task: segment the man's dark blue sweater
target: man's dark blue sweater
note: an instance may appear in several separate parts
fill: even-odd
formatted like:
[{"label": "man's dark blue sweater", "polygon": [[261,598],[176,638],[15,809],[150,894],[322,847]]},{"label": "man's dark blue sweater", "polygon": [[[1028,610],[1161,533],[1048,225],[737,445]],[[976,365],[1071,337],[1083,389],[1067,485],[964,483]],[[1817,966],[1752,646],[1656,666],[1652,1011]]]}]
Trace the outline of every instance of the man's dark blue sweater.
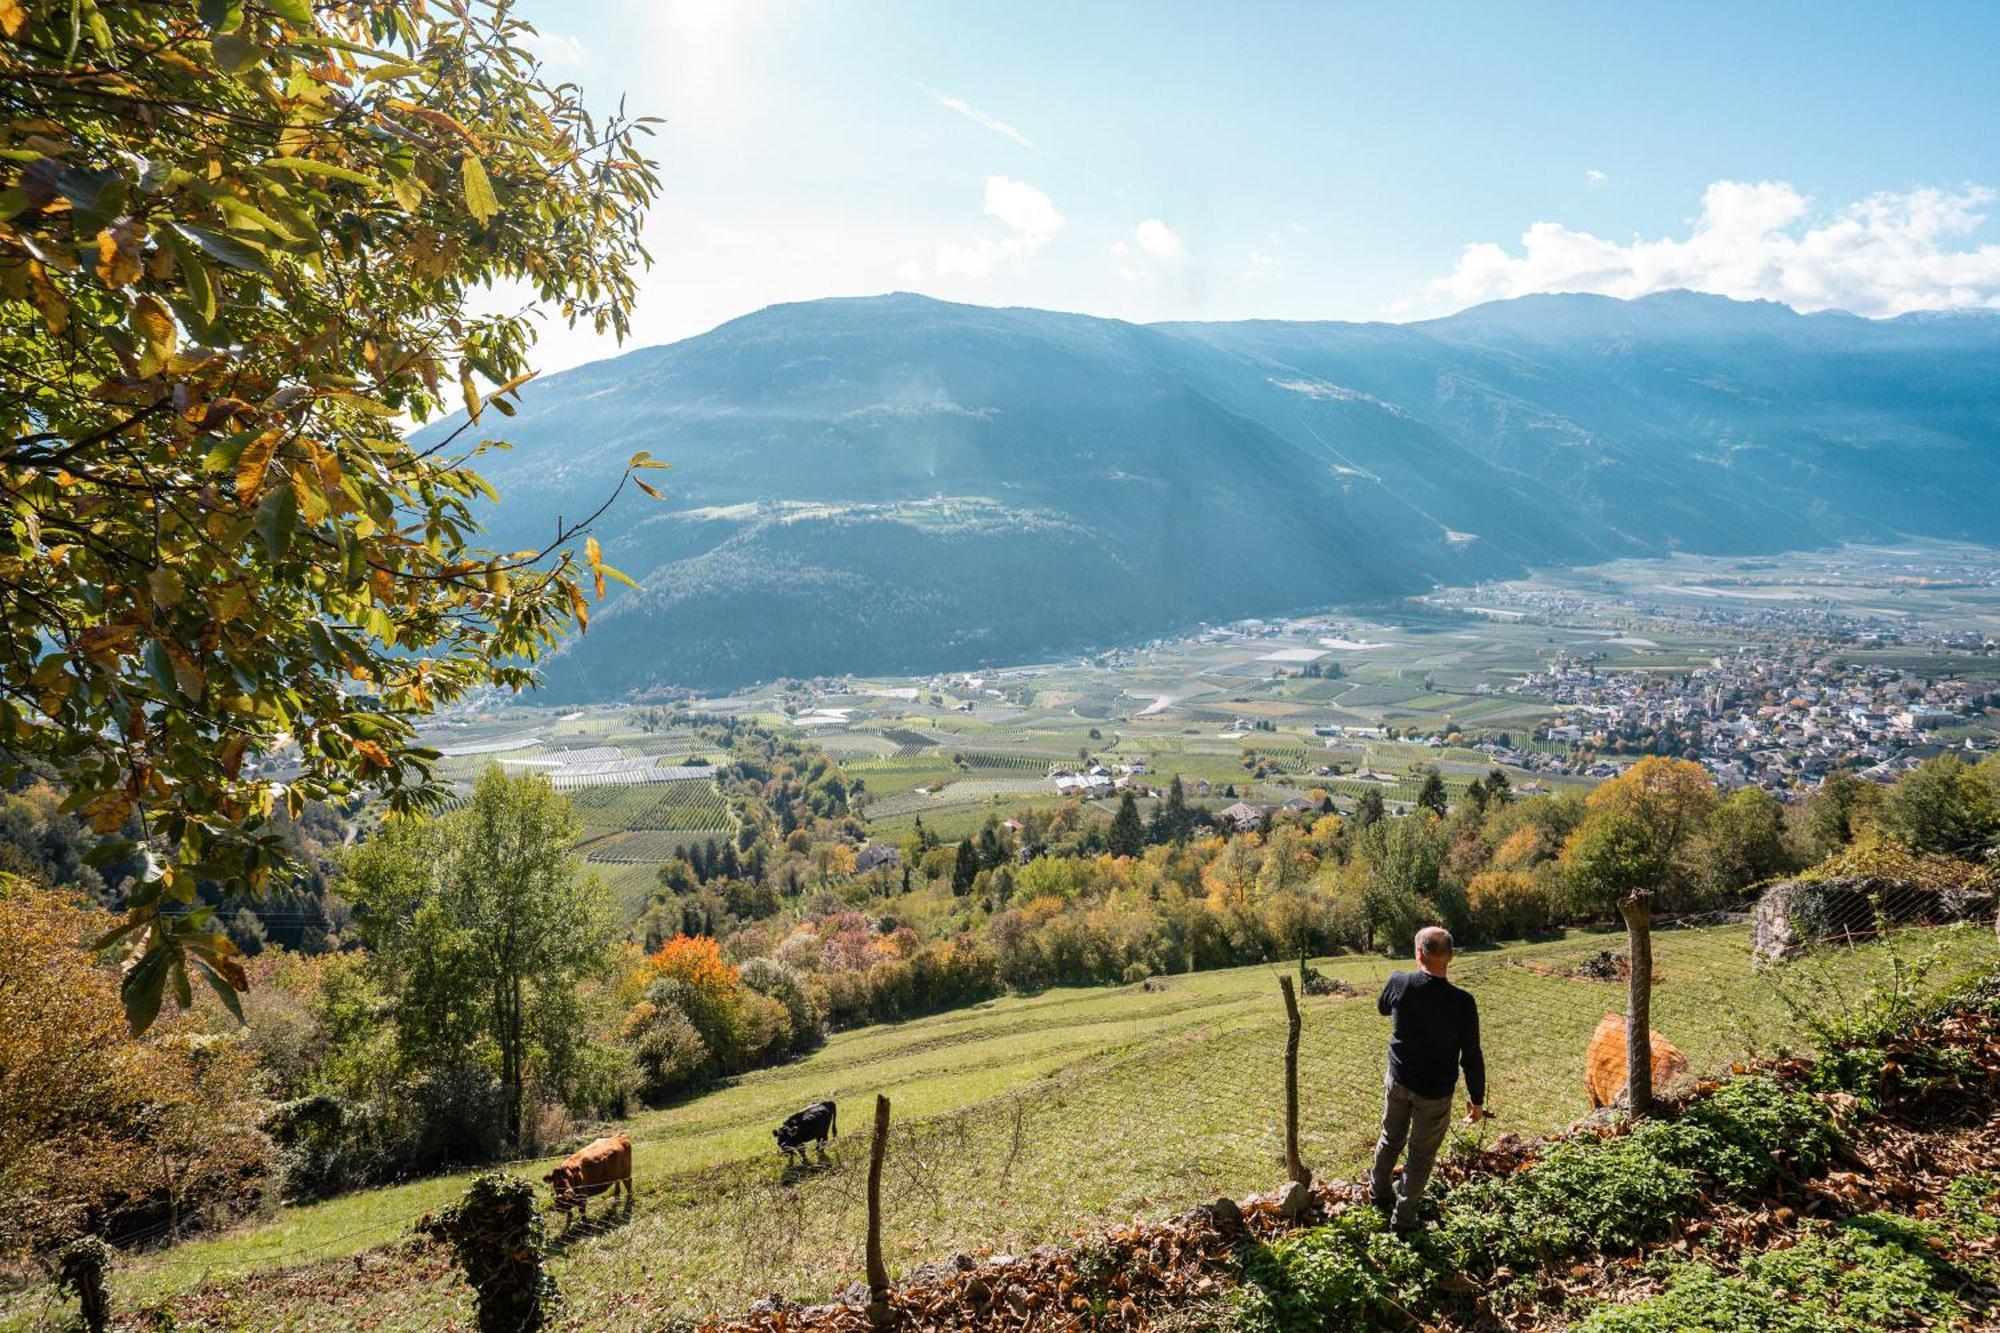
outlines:
[{"label": "man's dark blue sweater", "polygon": [[1378,1000],[1378,1011],[1394,1017],[1389,1053],[1389,1076],[1395,1083],[1424,1098],[1449,1097],[1456,1085],[1459,1067],[1463,1066],[1469,1099],[1473,1104],[1484,1105],[1485,1071],[1474,996],[1439,976],[1422,971],[1392,973]]}]

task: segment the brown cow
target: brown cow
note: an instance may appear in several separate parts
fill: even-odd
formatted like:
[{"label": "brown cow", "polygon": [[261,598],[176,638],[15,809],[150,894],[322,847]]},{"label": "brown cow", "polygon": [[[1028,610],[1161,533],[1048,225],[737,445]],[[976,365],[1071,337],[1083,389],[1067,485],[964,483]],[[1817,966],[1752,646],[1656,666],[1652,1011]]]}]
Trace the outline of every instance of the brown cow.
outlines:
[{"label": "brown cow", "polygon": [[[1626,1092],[1628,1078],[1627,1025],[1623,1015],[1607,1013],[1597,1026],[1589,1044],[1586,1060],[1586,1083],[1593,1110],[1612,1105]],[[1690,1069],[1687,1057],[1656,1031],[1651,1032],[1652,1083],[1656,1093]]]},{"label": "brown cow", "polygon": [[628,1206],[632,1199],[632,1165],[631,1142],[624,1133],[612,1137],[600,1138],[567,1158],[543,1177],[553,1186],[555,1209],[566,1214],[573,1208],[579,1209],[587,1221],[587,1197],[610,1189],[615,1197],[621,1185]]}]

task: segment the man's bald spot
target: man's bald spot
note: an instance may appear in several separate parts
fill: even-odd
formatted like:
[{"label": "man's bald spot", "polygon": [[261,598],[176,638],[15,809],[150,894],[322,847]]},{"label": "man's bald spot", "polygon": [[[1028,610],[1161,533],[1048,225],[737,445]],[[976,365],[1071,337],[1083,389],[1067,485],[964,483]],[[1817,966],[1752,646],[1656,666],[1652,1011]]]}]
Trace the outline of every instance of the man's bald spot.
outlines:
[{"label": "man's bald spot", "polygon": [[1428,959],[1450,958],[1454,952],[1453,940],[1449,932],[1441,926],[1430,926],[1422,929],[1415,935],[1415,948],[1420,957]]}]

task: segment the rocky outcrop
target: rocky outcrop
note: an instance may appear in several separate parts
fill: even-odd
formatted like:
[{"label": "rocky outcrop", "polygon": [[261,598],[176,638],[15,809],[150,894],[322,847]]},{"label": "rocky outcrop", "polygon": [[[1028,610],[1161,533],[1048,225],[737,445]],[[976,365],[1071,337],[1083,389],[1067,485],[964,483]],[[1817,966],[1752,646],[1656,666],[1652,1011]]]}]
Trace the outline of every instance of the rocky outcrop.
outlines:
[{"label": "rocky outcrop", "polygon": [[1758,962],[1778,961],[1798,956],[1822,941],[1871,936],[1886,926],[1945,923],[1980,918],[1994,910],[1995,894],[1988,884],[1940,885],[1878,875],[1861,874],[1790,879],[1773,883],[1760,896],[1751,915],[1753,954]]}]

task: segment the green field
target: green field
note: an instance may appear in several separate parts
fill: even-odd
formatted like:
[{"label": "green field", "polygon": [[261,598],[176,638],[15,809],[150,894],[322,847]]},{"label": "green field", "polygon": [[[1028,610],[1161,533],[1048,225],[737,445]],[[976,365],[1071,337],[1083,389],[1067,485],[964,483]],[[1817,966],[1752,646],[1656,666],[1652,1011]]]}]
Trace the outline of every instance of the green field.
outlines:
[{"label": "green field", "polygon": [[[562,1240],[553,1268],[567,1298],[566,1328],[641,1327],[670,1314],[735,1309],[775,1290],[805,1300],[837,1291],[860,1276],[866,1127],[874,1093],[892,1098],[896,1125],[883,1189],[892,1269],[980,1247],[1014,1249],[1066,1238],[1092,1223],[1173,1212],[1222,1190],[1240,1194],[1277,1184],[1283,1023],[1273,967],[1169,977],[1154,988],[1060,990],[835,1036],[816,1054],[623,1124],[636,1142],[637,1209]],[[387,1249],[418,1215],[451,1199],[465,1184],[463,1177],[420,1181],[281,1212],[276,1219],[117,1266],[113,1294],[120,1308],[170,1301],[183,1317],[233,1309],[245,1327],[431,1328],[466,1317],[464,1290],[440,1265]],[[1900,960],[1928,950],[1942,960],[1923,983],[1935,987],[1996,964],[1994,933],[1985,926],[1921,931],[1758,974],[1750,965],[1743,926],[1658,932],[1654,1023],[1704,1070],[1805,1043],[1784,997],[1845,1004]],[[1576,931],[1560,939],[1466,954],[1453,974],[1480,997],[1497,1131],[1538,1134],[1583,1114],[1582,1053],[1599,1016],[1622,1005],[1622,986],[1574,979],[1565,970],[1620,940]],[[1305,1155],[1322,1176],[1351,1176],[1370,1150],[1379,1095],[1384,1025],[1370,1001],[1389,964],[1352,955],[1318,964],[1363,993],[1307,1000],[1302,1061]],[[773,1153],[768,1130],[789,1111],[820,1096],[839,1099],[844,1134],[829,1166],[788,1173]],[[4,1307],[13,1317],[33,1317],[39,1292]]]}]

